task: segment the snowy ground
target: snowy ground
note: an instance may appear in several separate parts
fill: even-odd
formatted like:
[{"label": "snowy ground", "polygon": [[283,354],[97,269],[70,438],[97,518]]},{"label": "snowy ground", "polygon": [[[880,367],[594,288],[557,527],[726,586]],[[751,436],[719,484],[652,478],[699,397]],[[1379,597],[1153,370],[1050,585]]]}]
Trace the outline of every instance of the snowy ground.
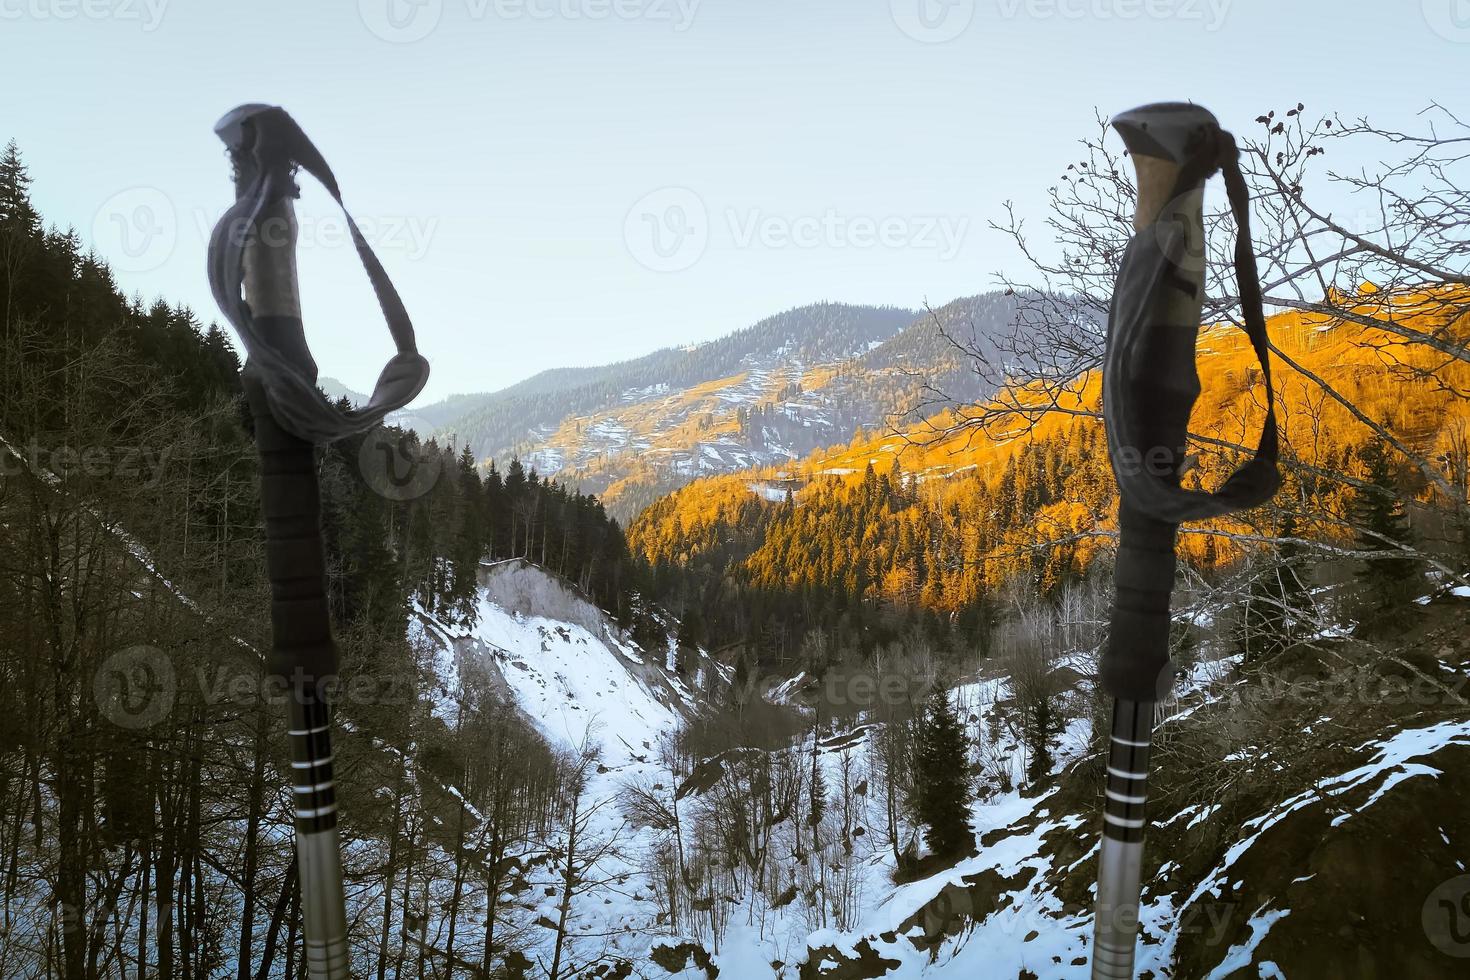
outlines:
[{"label": "snowy ground", "polygon": [[[658,911],[648,887],[640,885],[638,833],[626,827],[614,799],[627,781],[658,779],[657,742],[660,735],[674,731],[694,699],[681,680],[665,668],[663,650],[653,657],[626,641],[606,616],[559,581],[523,562],[508,562],[484,568],[477,623],[469,629],[454,627],[420,613],[420,629],[443,640],[436,666],[442,683],[451,690],[457,682],[457,660],[468,655],[490,658],[523,713],[551,744],[573,752],[595,745],[599,761],[591,770],[584,807],[595,812],[586,831],[587,842],[618,842],[594,873],[609,884],[578,902],[573,915],[573,961],[596,956],[645,961]],[[555,922],[558,896],[545,894],[554,884],[549,877],[536,882],[530,893],[541,898],[531,917]],[[557,619],[531,613],[532,609],[556,611]],[[546,946],[555,938],[548,928]]]},{"label": "snowy ground", "polygon": [[[1058,855],[1056,841],[1091,830],[1096,814],[1068,812],[1055,788],[1032,796],[1002,785],[1023,786],[1026,758],[1012,723],[1009,686],[996,676],[982,676],[955,688],[956,703],[990,736],[984,768],[992,789],[972,807],[971,824],[982,852],[932,877],[895,886],[891,854],[871,834],[856,850],[853,918],[842,928],[820,927],[802,900],[775,910],[764,895],[737,896],[719,948],[709,950],[721,977],[797,977],[804,961],[851,968],[855,959],[878,956],[888,978],[1036,977],[1042,980],[1082,980],[1090,975],[1091,901],[1063,901],[1057,885],[1096,853]],[[455,684],[454,658],[471,655],[491,658],[526,715],[552,743],[573,749],[589,737],[600,747],[602,766],[592,780],[588,797],[599,808],[593,835],[620,840],[620,848],[599,870],[615,884],[582,900],[574,918],[584,953],[627,958],[638,976],[666,976],[649,958],[653,945],[676,946],[692,937],[667,934],[637,860],[653,839],[624,825],[617,807],[608,804],[630,779],[668,779],[657,763],[657,740],[698,707],[698,696],[667,669],[667,650],[649,654],[624,641],[601,613],[551,578],[514,563],[489,570],[475,628],[457,631],[427,620],[424,627],[448,641],[439,667],[446,686]],[[1184,937],[1204,937],[1221,947],[1210,980],[1220,980],[1254,964],[1260,977],[1285,977],[1281,967],[1253,955],[1293,909],[1267,902],[1229,923],[1210,919],[1222,893],[1239,887],[1240,863],[1270,842],[1272,830],[1305,808],[1332,806],[1334,828],[1379,805],[1401,787],[1436,777],[1435,752],[1470,744],[1470,721],[1447,721],[1396,730],[1356,747],[1339,770],[1229,831],[1233,836],[1213,868],[1189,882],[1176,882],[1168,864],[1144,892],[1138,966],[1160,980],[1185,980],[1174,965]],[[1178,724],[1236,690],[1233,658],[1200,660],[1180,679],[1162,725]],[[845,734],[825,734],[815,748],[830,788],[838,786],[841,760],[865,755],[872,730],[860,726]],[[1055,743],[1054,773],[1072,765],[1088,750],[1091,723],[1075,711]],[[1217,807],[1193,805],[1159,825],[1188,830],[1213,819]],[[972,884],[998,878],[1004,885],[1002,900],[970,909]],[[956,936],[935,940],[958,916],[966,923]],[[800,677],[770,695],[780,700],[799,686]],[[810,733],[789,751],[812,753]],[[691,963],[679,976],[704,977],[705,971]],[[547,896],[537,914],[551,915],[555,899]]]}]

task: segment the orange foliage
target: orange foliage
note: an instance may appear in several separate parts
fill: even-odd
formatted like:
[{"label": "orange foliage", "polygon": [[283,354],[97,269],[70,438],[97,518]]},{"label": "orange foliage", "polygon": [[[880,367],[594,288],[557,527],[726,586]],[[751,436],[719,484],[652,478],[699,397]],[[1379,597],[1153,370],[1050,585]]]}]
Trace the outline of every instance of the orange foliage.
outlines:
[{"label": "orange foliage", "polygon": [[[1100,422],[1094,415],[1100,404],[1100,378],[1080,377],[1066,412],[1045,413],[1029,426],[965,425],[965,412],[951,412],[928,420],[922,431],[948,430],[949,434],[926,440],[904,433],[856,441],[790,465],[702,479],[655,503],[628,530],[631,546],[653,562],[729,561],[735,574],[752,584],[786,589],[833,588],[858,596],[943,610],[960,609],[1012,576],[1024,576],[1044,593],[1081,574],[1109,550],[1116,505]],[[1322,389],[1322,383],[1417,450],[1432,455],[1466,431],[1470,409],[1455,393],[1470,391],[1470,365],[1383,330],[1320,314],[1287,311],[1268,319],[1270,338],[1287,360],[1273,363],[1284,454],[1290,459],[1327,472],[1355,472],[1353,450],[1367,440],[1368,428]],[[1198,463],[1185,477],[1192,485],[1215,486],[1242,456],[1208,442],[1253,446],[1265,412],[1260,373],[1245,335],[1227,323],[1201,329],[1198,364],[1203,389],[1190,425],[1201,438]],[[1465,295],[1384,294],[1364,288],[1347,310],[1450,338],[1470,335]],[[1298,533],[1340,537],[1345,492],[1341,482],[1316,480],[1289,466],[1284,493],[1293,501]],[[1203,569],[1234,560],[1239,555],[1209,535],[1184,536],[1183,555]],[[1221,524],[1242,529],[1259,514]]]}]

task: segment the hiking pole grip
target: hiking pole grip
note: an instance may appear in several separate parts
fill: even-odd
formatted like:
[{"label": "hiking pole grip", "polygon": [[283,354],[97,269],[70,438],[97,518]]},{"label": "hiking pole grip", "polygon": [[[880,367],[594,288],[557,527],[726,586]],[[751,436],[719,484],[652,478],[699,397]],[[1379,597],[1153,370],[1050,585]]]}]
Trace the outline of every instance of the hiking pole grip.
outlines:
[{"label": "hiking pole grip", "polygon": [[[296,842],[307,963],[312,980],[347,980],[349,967],[327,690],[336,673],[336,650],[330,627],[314,445],[283,429],[273,413],[265,379],[252,360],[243,370],[243,383],[253,418],[261,469],[261,497],[265,523],[267,572],[271,587],[273,643],[267,673],[287,694]],[[304,357],[314,378],[315,368],[306,352],[295,266],[297,227],[291,196],[284,193],[259,207],[244,246],[243,290],[260,334],[278,350]]]},{"label": "hiking pole grip", "polygon": [[1130,311],[1141,326],[1128,336],[1118,336],[1120,317],[1110,317],[1109,350],[1103,376],[1111,462],[1119,485],[1119,540],[1115,571],[1115,596],[1109,642],[1101,667],[1102,683],[1116,699],[1134,702],[1156,702],[1166,693],[1172,677],[1168,656],[1169,612],[1174,576],[1178,522],[1165,517],[1142,492],[1157,486],[1176,489],[1186,468],[1189,415],[1201,389],[1193,358],[1202,310],[1206,247],[1203,220],[1203,191],[1206,178],[1215,168],[1214,136],[1219,127],[1211,113],[1192,104],[1166,103],[1135,108],[1112,119],[1134,162],[1138,192],[1134,219],[1135,237],[1123,262],[1154,256],[1158,262],[1158,275],[1135,287]]}]

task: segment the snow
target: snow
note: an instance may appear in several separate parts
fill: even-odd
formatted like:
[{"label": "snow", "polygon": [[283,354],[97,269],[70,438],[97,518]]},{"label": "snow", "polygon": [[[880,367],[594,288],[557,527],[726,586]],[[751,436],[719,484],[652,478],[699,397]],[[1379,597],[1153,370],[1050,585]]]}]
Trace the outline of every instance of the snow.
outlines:
[{"label": "snow", "polygon": [[774,486],[768,483],[760,482],[746,483],[749,490],[768,501],[777,503],[784,502],[788,492],[788,488],[781,486]]},{"label": "snow", "polygon": [[[1250,966],[1253,952],[1265,938],[1270,929],[1276,922],[1289,915],[1289,910],[1280,910],[1256,915],[1247,923],[1253,934],[1245,943],[1232,946],[1222,960],[1208,976],[1206,980],[1224,980],[1236,971]],[[1267,963],[1261,965],[1260,977],[1272,976],[1267,971],[1268,966],[1278,976],[1282,975],[1280,970],[1273,964]]]},{"label": "snow", "polygon": [[[971,805],[971,826],[977,838],[988,837],[983,852],[931,877],[894,886],[890,858],[878,847],[855,855],[857,907],[846,928],[814,929],[801,902],[773,911],[766,896],[741,895],[729,910],[728,929],[712,956],[723,977],[770,977],[773,960],[788,964],[782,975],[790,977],[812,949],[830,948],[853,957],[863,944],[899,966],[884,975],[899,980],[1018,976],[1024,969],[1048,980],[1086,980],[1090,971],[1092,911],[1064,905],[1050,881],[1096,857],[1096,847],[1060,866],[1050,854],[1049,836],[1078,834],[1093,816],[1052,812],[1056,789],[1034,796],[1000,791]],[[457,630],[431,620],[423,627],[455,650],[434,660],[444,686],[457,683],[458,656],[482,655],[495,664],[526,716],[553,743],[575,749],[590,730],[605,767],[589,785],[589,803],[600,806],[591,832],[601,837],[623,834],[625,847],[599,864],[601,875],[629,877],[629,884],[584,897],[576,910],[578,934],[591,944],[612,935],[610,952],[645,964],[650,944],[681,942],[657,923],[637,859],[652,838],[623,827],[616,806],[607,805],[629,779],[658,780],[657,737],[674,729],[697,701],[667,667],[671,651],[661,648],[649,655],[624,639],[604,615],[572,591],[522,562],[487,568],[475,627]],[[1470,745],[1470,720],[1406,729],[1362,745],[1360,762],[1240,825],[1239,838],[1195,887],[1171,890],[1169,866],[1144,892],[1137,970],[1170,980],[1179,939],[1188,932],[1224,933],[1214,900],[1239,878],[1239,862],[1274,826],[1305,806],[1332,805],[1334,827],[1374,806],[1407,781],[1439,775],[1424,759],[1450,745]],[[1012,694],[1004,677],[978,677],[953,691],[961,711],[975,716],[979,732],[999,732],[989,746],[992,775],[1008,767],[1014,787],[1022,785],[1026,757],[1004,723]],[[938,898],[946,915],[974,911],[974,922],[935,950],[920,950],[904,934],[883,940]],[[1161,723],[1179,723],[1212,697],[1231,696],[1236,687],[1219,683],[1236,659],[1199,660],[1180,679],[1175,691],[1200,697]],[[1209,976],[1222,978],[1248,970],[1260,945],[1290,910],[1261,907],[1247,923],[1249,935],[1230,948]],[[817,752],[832,787],[839,757],[866,752],[869,729],[862,728],[800,741],[789,751]],[[1071,717],[1056,742],[1054,772],[1086,753],[1092,731],[1088,718]],[[998,908],[969,909],[965,879],[989,872],[1013,884]],[[1217,817],[1218,805],[1198,805],[1174,816],[1189,830]],[[767,694],[772,700],[791,701],[804,678],[799,676]],[[784,501],[786,488],[753,482],[751,490]],[[1285,979],[1280,967],[1264,961],[1255,976]],[[1341,800],[1356,789],[1364,798],[1344,811]],[[693,964],[679,976],[703,977]],[[1243,749],[1230,757],[1237,760],[1256,757]]]},{"label": "snow", "polygon": [[[650,657],[623,636],[605,614],[562,582],[527,562],[482,563],[476,622],[471,626],[453,626],[416,609],[417,630],[442,645],[433,659],[441,688],[454,691],[461,657],[486,657],[499,673],[523,714],[551,744],[577,754],[587,747],[598,750],[597,764],[589,773],[583,807],[590,816],[584,840],[617,842],[584,876],[609,882],[574,901],[568,940],[573,957],[604,954],[646,961],[648,946],[659,938],[650,888],[640,883],[637,859],[643,833],[626,827],[615,802],[627,781],[659,779],[658,737],[675,730],[694,699],[682,682],[664,669],[665,650]],[[537,877],[531,893],[541,896],[530,917],[558,918],[556,880]],[[554,930],[546,929],[545,943],[553,942]],[[555,873],[555,862],[541,873]]]},{"label": "snow", "polygon": [[[492,659],[523,712],[550,742],[568,749],[578,749],[589,732],[603,751],[603,763],[618,768],[649,756],[660,733],[674,731],[681,717],[672,680],[657,687],[632,669],[646,663],[640,649],[619,637],[602,613],[545,574],[518,564],[507,568],[488,567],[482,571],[489,585],[480,591],[476,624],[468,629],[451,627],[427,617],[426,628],[448,639],[466,640]],[[545,608],[545,600],[574,607],[555,619],[505,607],[515,601]],[[549,596],[524,596],[526,581],[544,583]],[[440,677],[451,686],[457,675],[453,669],[441,667]],[[448,654],[440,654],[435,663],[444,663]]]}]

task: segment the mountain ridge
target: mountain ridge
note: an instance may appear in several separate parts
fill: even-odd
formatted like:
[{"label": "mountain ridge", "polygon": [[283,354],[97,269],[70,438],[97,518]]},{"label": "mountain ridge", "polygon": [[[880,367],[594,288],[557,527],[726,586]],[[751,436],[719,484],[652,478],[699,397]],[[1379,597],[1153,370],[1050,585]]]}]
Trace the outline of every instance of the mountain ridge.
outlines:
[{"label": "mountain ridge", "polygon": [[886,428],[892,418],[913,413],[938,393],[964,400],[982,398],[990,392],[959,345],[977,336],[980,343],[1006,327],[1015,309],[1015,299],[999,291],[964,297],[928,311],[827,302],[795,307],[711,342],[667,349],[601,367],[552,368],[494,393],[459,396],[407,413],[417,425],[454,444],[467,444],[480,463],[516,457],[539,472],[602,497],[611,514],[626,522],[654,500],[699,476],[801,458],[820,448],[849,439],[856,431]]}]

